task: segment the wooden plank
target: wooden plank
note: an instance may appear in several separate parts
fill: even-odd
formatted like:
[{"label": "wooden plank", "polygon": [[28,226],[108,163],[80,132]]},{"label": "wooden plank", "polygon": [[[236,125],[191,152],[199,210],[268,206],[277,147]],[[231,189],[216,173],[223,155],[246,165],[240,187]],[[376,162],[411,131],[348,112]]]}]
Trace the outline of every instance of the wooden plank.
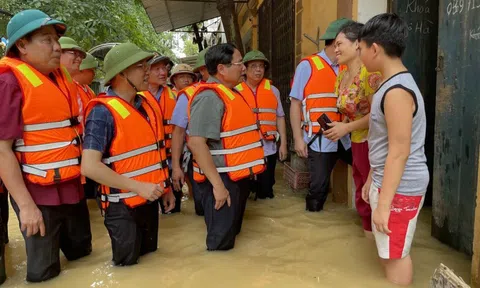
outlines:
[{"label": "wooden plank", "polygon": [[[471,276],[471,281],[472,287],[476,288],[480,288],[480,169],[478,169],[477,184],[476,204],[475,213],[474,232],[473,251],[472,261]],[[480,168],[480,155],[478,162]]]},{"label": "wooden plank", "polygon": [[453,271],[443,264],[440,265],[435,271],[430,281],[430,288],[470,288],[470,286],[465,283],[462,278],[457,276]]}]

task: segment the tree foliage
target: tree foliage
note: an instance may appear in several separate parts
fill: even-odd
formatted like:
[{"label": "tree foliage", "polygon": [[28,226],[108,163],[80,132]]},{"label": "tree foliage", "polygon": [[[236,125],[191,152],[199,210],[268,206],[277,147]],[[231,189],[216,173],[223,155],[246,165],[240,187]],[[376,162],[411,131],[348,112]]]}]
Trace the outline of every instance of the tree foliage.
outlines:
[{"label": "tree foliage", "polygon": [[[52,17],[64,21],[68,26],[66,35],[75,39],[83,47],[87,50],[94,46],[104,43],[111,42],[131,42],[146,50],[153,50],[176,59],[171,49],[176,44],[172,33],[165,33],[157,34],[154,30],[148,17],[140,1],[138,0],[117,0],[113,1],[95,0],[32,0],[28,1],[20,0],[0,0],[0,7],[5,10],[13,14],[25,9],[38,9],[43,11]],[[0,21],[0,33],[6,36],[6,21]]]},{"label": "tree foliage", "polygon": [[198,48],[197,44],[193,43],[193,41],[192,36],[187,33],[186,33],[182,35],[182,39],[184,43],[183,52],[187,57],[189,56],[193,56],[198,54]]}]

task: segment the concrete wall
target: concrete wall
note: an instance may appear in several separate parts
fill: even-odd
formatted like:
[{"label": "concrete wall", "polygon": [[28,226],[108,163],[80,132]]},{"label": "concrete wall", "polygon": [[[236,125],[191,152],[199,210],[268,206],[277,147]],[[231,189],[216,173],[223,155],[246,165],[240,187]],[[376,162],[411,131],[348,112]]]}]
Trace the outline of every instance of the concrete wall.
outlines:
[{"label": "concrete wall", "polygon": [[376,15],[387,12],[388,0],[356,0],[358,6],[356,18],[358,22],[365,23],[371,18]]},{"label": "concrete wall", "polygon": [[323,49],[324,43],[320,42],[320,47],[318,48],[316,44],[306,38],[304,34],[309,35],[312,39],[317,39],[318,29],[320,29],[319,35],[321,36],[327,28],[329,23],[337,18],[337,5],[336,1],[328,0],[298,0],[296,12],[297,16],[296,23],[296,35],[295,39],[296,43],[296,57],[297,63],[304,57]]}]

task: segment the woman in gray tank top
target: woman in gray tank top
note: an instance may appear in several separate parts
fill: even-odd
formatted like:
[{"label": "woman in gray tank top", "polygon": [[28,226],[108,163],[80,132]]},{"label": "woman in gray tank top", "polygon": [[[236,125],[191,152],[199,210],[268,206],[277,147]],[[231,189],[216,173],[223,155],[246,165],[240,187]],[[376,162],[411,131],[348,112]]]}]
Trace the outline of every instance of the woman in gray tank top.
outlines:
[{"label": "woman in gray tank top", "polygon": [[403,64],[401,58],[405,48],[405,42],[408,30],[406,23],[395,14],[385,13],[374,17],[365,24],[360,34],[361,59],[369,72],[380,72],[385,80],[373,96],[370,115],[368,142],[371,169],[369,177],[362,191],[362,197],[370,204],[372,211],[372,226],[379,256],[382,260],[388,281],[402,285],[409,285],[413,278],[413,266],[409,253],[415,230],[418,215],[421,209],[429,179],[424,148],[426,129],[426,119],[423,98],[412,76]]}]

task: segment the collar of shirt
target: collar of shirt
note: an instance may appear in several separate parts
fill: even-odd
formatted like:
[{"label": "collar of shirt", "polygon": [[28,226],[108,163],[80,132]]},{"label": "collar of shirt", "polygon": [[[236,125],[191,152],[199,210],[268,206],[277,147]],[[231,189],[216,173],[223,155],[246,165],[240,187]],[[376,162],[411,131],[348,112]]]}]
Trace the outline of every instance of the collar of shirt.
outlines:
[{"label": "collar of shirt", "polygon": [[[213,83],[222,84],[220,80],[217,78],[213,76],[210,76],[207,81],[206,83]],[[235,87],[231,89],[233,91],[237,93],[239,93]]]},{"label": "collar of shirt", "polygon": [[207,81],[206,83],[213,83],[222,84],[220,81],[220,80],[213,76],[210,76]]},{"label": "collar of shirt", "polygon": [[160,86],[159,89],[156,94],[155,97],[157,101],[161,101],[160,100],[164,87],[162,86]]},{"label": "collar of shirt", "polygon": [[[143,101],[141,97],[137,95],[135,95],[134,104],[134,108],[138,110],[141,106],[142,102]],[[106,96],[112,96],[119,97],[111,87],[109,87],[106,92]]]},{"label": "collar of shirt", "polygon": [[318,52],[318,56],[322,57],[332,68],[336,68],[340,66],[336,63],[332,62],[328,56],[327,55],[325,51],[326,50],[322,50],[319,54]]}]

